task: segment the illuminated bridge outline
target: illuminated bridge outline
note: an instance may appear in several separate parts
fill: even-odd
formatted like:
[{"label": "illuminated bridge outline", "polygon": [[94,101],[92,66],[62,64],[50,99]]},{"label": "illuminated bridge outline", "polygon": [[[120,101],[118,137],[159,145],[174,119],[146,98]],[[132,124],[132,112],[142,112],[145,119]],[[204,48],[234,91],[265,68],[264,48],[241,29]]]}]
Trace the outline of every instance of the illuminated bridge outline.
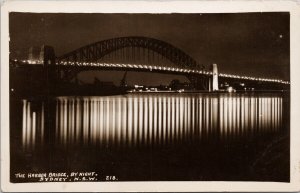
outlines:
[{"label": "illuminated bridge outline", "polygon": [[[81,62],[61,61],[55,63],[55,66],[59,66],[82,67],[91,67],[112,68],[127,69],[129,68],[143,70],[148,70],[151,72],[152,70],[166,72],[173,72],[187,74],[201,75],[205,75],[208,76],[213,75],[213,72],[209,71],[193,69],[189,68],[169,67],[153,65],[131,64],[123,64],[91,62]],[[253,81],[264,82],[268,82],[284,84],[290,84],[290,82],[288,81],[277,79],[273,79],[257,77],[245,76],[231,74],[219,73],[218,76],[220,77],[236,79],[248,80]],[[43,65],[43,61],[41,61],[19,60],[12,60],[16,63],[18,63],[24,65]]]}]

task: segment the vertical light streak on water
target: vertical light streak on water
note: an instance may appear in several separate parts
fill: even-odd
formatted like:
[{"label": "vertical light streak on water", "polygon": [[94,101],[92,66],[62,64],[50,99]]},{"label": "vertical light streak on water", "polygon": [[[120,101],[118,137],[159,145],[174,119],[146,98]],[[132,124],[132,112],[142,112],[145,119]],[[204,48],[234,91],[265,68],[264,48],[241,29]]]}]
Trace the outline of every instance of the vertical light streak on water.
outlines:
[{"label": "vertical light streak on water", "polygon": [[279,99],[277,96],[275,99],[275,110],[276,108],[275,113],[275,127],[277,131],[279,127],[278,120],[279,122]]},{"label": "vertical light streak on water", "polygon": [[144,119],[143,117],[144,127],[143,129],[144,133],[144,145],[148,145],[148,138],[149,134],[148,129],[148,123],[149,119],[148,121],[149,116],[148,111],[148,99],[145,95],[143,104],[144,108],[143,107],[144,115]]},{"label": "vertical light streak on water", "polygon": [[240,109],[241,113],[241,117],[240,115],[241,119],[241,136],[244,136],[245,132],[245,100],[244,96],[241,96],[240,101],[241,107]]},{"label": "vertical light streak on water", "polygon": [[279,116],[280,118],[279,113],[280,115],[279,110],[279,98],[276,98],[276,126],[277,130],[278,130],[280,126],[279,125]]},{"label": "vertical light streak on water", "polygon": [[227,138],[229,137],[228,132],[229,134],[229,112],[230,114],[229,109],[229,98],[227,95],[224,100],[224,137]]},{"label": "vertical light streak on water", "polygon": [[253,135],[256,135],[257,129],[257,122],[258,124],[257,119],[258,112],[257,109],[257,97],[253,97],[253,110],[254,108],[253,115],[253,130],[252,128],[253,132]]},{"label": "vertical light streak on water", "polygon": [[278,119],[277,121],[278,129],[282,128],[281,127],[281,120],[280,122],[281,116],[281,111],[280,113],[281,109],[281,106],[280,99],[279,97],[277,101],[278,115],[277,113]]},{"label": "vertical light streak on water", "polygon": [[110,116],[111,118],[110,113],[110,99],[107,97],[105,98],[106,102],[106,113],[105,111],[106,117],[105,133],[106,134],[105,137],[105,142],[106,144],[104,145],[108,146],[110,142],[110,138],[109,140],[110,134]]},{"label": "vertical light streak on water", "polygon": [[212,131],[213,133],[213,98],[209,97],[208,99],[209,103],[208,108],[209,114],[208,112],[209,125],[209,129],[207,133],[209,138],[211,136],[213,135]]},{"label": "vertical light streak on water", "polygon": [[254,104],[254,113],[253,117],[254,121],[253,129],[253,133],[255,136],[257,132],[258,122],[258,118],[257,120],[258,116],[258,112],[257,105],[258,101],[257,103],[258,98],[256,97],[253,98]]},{"label": "vertical light streak on water", "polygon": [[153,130],[154,128],[153,123],[154,125],[153,110],[153,96],[150,96],[149,99],[149,145],[152,146]]},{"label": "vertical light streak on water", "polygon": [[265,119],[266,123],[266,132],[269,132],[269,98],[265,98],[266,106],[265,104],[266,110],[266,115]]},{"label": "vertical light streak on water", "polygon": [[273,119],[274,125],[273,127],[276,132],[279,127],[279,121],[278,123],[279,119],[279,97],[274,97],[274,107],[273,111],[274,115],[274,121]]},{"label": "vertical light streak on water", "polygon": [[183,122],[183,140],[184,142],[187,138],[187,131],[188,127],[187,129],[188,117],[188,104],[187,97],[184,97],[184,101],[183,105],[184,109],[183,116],[184,117]]},{"label": "vertical light streak on water", "polygon": [[243,136],[244,134],[244,102],[243,98],[240,98],[243,96],[241,96],[236,100],[238,100],[237,104],[240,106],[238,106],[238,110],[239,114],[238,115],[239,123],[238,128],[239,126],[239,136]]},{"label": "vertical light streak on water", "polygon": [[205,95],[202,99],[202,118],[201,116],[202,122],[202,136],[204,139],[207,126],[207,122],[206,124],[207,120],[207,118],[206,111],[207,113],[206,106],[207,104],[206,97]]},{"label": "vertical light streak on water", "polygon": [[157,144],[159,145],[161,144],[161,140],[162,128],[162,106],[161,97],[159,97],[158,100],[158,129]]},{"label": "vertical light streak on water", "polygon": [[281,109],[280,106],[281,108],[280,98],[278,98],[277,103],[278,108],[277,106],[278,110],[278,118],[277,123],[279,130],[281,127],[281,121],[280,123],[281,115],[281,111],[280,113]]},{"label": "vertical light streak on water", "polygon": [[157,111],[158,111],[157,109],[158,101],[157,103],[157,98],[158,97],[154,96],[153,101],[153,144],[156,145],[157,145],[157,136],[158,138],[157,133],[158,130],[157,123],[158,125],[157,120],[158,116]]},{"label": "vertical light streak on water", "polygon": [[98,98],[96,101],[96,105],[95,103],[96,107],[96,137],[95,135],[96,140],[96,144],[99,145],[100,143],[100,123],[101,125],[100,120],[100,101]]},{"label": "vertical light streak on water", "polygon": [[227,111],[226,115],[227,123],[227,129],[226,133],[227,137],[231,137],[232,131],[232,98],[233,97],[229,96],[227,97],[227,101],[225,105],[227,106]]},{"label": "vertical light streak on water", "polygon": [[198,138],[199,134],[199,119],[198,121],[199,114],[199,110],[198,106],[199,108],[198,102],[199,104],[198,99],[200,99],[196,96],[195,95],[194,102],[194,112],[195,110],[194,115],[194,140],[197,141],[198,141],[199,137]]},{"label": "vertical light streak on water", "polygon": [[266,130],[266,126],[267,112],[266,106],[267,102],[266,104],[266,98],[264,98],[266,97],[262,98],[262,106],[263,118],[262,122],[263,120],[263,126],[262,127],[264,133]]},{"label": "vertical light streak on water", "polygon": [[202,137],[202,133],[203,119],[203,112],[202,103],[203,99],[201,96],[198,101],[198,105],[199,105],[198,109],[199,113],[198,120],[199,118],[199,125],[198,123],[199,127],[198,125],[199,129],[199,139],[203,138]]},{"label": "vertical light streak on water", "polygon": [[270,122],[271,128],[271,132],[274,132],[275,130],[274,118],[274,114],[275,100],[274,99],[276,98],[272,97],[271,100],[271,124]]},{"label": "vertical light streak on water", "polygon": [[26,138],[27,130],[27,102],[26,100],[22,100],[23,104],[23,108],[22,121],[22,146],[25,150],[26,147],[27,137]]},{"label": "vertical light streak on water", "polygon": [[66,99],[66,110],[67,108],[66,113],[67,111],[66,124],[67,134],[66,139],[67,137],[66,141],[67,145],[69,143],[71,144],[72,143],[71,136],[72,138],[71,123],[72,110],[71,108],[72,104],[71,106],[72,100],[67,98]]},{"label": "vertical light streak on water", "polygon": [[272,124],[271,123],[272,127],[272,132],[276,132],[276,127],[275,123],[276,119],[275,120],[276,112],[276,98],[274,97],[272,97],[272,114],[271,118]]},{"label": "vertical light streak on water", "polygon": [[180,127],[180,110],[179,97],[176,97],[175,100],[175,126],[174,139],[177,143],[178,140]]},{"label": "vertical light streak on water", "polygon": [[280,98],[279,101],[279,128],[281,129],[283,125],[282,114],[282,109],[283,111],[282,104],[283,106],[282,102],[282,98]]},{"label": "vertical light streak on water", "polygon": [[102,119],[101,129],[100,133],[101,131],[101,146],[106,146],[106,129],[107,121],[106,123],[107,119],[107,104],[106,104],[107,102],[105,97],[101,97],[101,106],[100,106],[102,113],[101,119]]},{"label": "vertical light streak on water", "polygon": [[[55,117],[55,141],[59,142],[59,135],[60,131],[59,122],[60,124],[59,119],[60,118],[59,115],[60,103],[60,99],[58,99],[60,98],[56,99]],[[43,111],[44,103],[42,106],[42,120],[44,116],[44,115]],[[43,140],[41,135],[41,137],[41,143]],[[44,125],[43,123],[41,124]],[[43,122],[45,121],[41,121]],[[43,129],[44,131],[44,128]]]},{"label": "vertical light streak on water", "polygon": [[198,120],[199,118],[199,127],[198,125],[199,129],[199,139],[201,139],[203,134],[203,126],[204,122],[203,119],[204,115],[203,108],[203,96],[200,96],[198,102],[199,102],[198,106],[199,104],[198,110],[199,108]]},{"label": "vertical light streak on water", "polygon": [[33,149],[35,147],[36,137],[36,112],[33,112],[32,115],[32,138],[31,143]]},{"label": "vertical light streak on water", "polygon": [[244,136],[248,136],[248,128],[249,130],[248,123],[248,115],[249,107],[248,98],[247,96],[243,96],[243,118],[242,116],[243,122],[243,134]]},{"label": "vertical light streak on water", "polygon": [[27,137],[26,143],[26,147],[30,148],[31,134],[32,130],[31,132],[31,123],[32,125],[31,120],[31,102],[27,102],[27,135],[26,139]]},{"label": "vertical light streak on water", "polygon": [[243,134],[242,129],[241,127],[243,118],[242,115],[242,100],[241,102],[240,97],[241,96],[237,97],[237,118],[238,124],[237,122],[238,132],[239,134],[237,135],[242,136]]},{"label": "vertical light streak on water", "polygon": [[167,99],[167,124],[166,131],[167,129],[166,138],[166,144],[170,144],[171,140],[171,105],[172,107],[171,100],[173,98],[169,97]]},{"label": "vertical light streak on water", "polygon": [[183,138],[183,130],[184,124],[183,126],[184,122],[184,98],[180,97],[180,102],[179,111],[180,109],[179,120],[180,120],[179,123],[180,127],[179,128],[179,134],[178,138],[180,139],[177,139],[181,142]]},{"label": "vertical light streak on water", "polygon": [[41,118],[40,123],[40,135],[41,145],[45,144],[44,143],[44,132],[45,128],[44,119],[44,103],[40,104],[42,105],[41,108],[41,115],[40,120]]},{"label": "vertical light streak on water", "polygon": [[254,120],[255,116],[255,99],[252,97],[250,97],[250,128],[251,136],[254,132],[255,124]]},{"label": "vertical light streak on water", "polygon": [[60,143],[63,144],[64,144],[65,134],[65,101],[62,97],[61,101],[60,106],[61,104],[60,113],[60,131],[61,129],[60,134]]},{"label": "vertical light streak on water", "polygon": [[238,103],[239,103],[238,96],[235,96],[234,99],[235,108],[234,106],[235,110],[235,128],[236,136],[238,137],[240,136],[239,127],[239,109],[240,107]]},{"label": "vertical light streak on water", "polygon": [[274,96],[272,99],[272,125],[273,131],[276,131],[276,99]]},{"label": "vertical light streak on water", "polygon": [[111,131],[112,133],[111,128],[112,121],[111,123],[112,116],[112,99],[107,97],[105,100],[107,101],[106,106],[106,113],[105,111],[106,117],[106,124],[105,129],[106,137],[105,135],[106,141],[106,145],[108,148],[111,144]]},{"label": "vertical light streak on water", "polygon": [[88,144],[89,140],[89,100],[88,98],[84,98],[84,121],[83,134],[84,132],[83,136],[83,140],[84,144]]},{"label": "vertical light streak on water", "polygon": [[163,146],[166,142],[166,135],[167,127],[166,129],[167,125],[166,123],[167,121],[167,104],[166,97],[163,97],[163,107],[162,111],[163,115],[162,124],[162,144]]},{"label": "vertical light streak on water", "polygon": [[186,136],[185,140],[188,141],[190,140],[190,134],[191,126],[190,122],[191,118],[191,114],[190,111],[191,113],[190,98],[186,97],[186,121],[185,134],[185,138]]},{"label": "vertical light streak on water", "polygon": [[140,95],[138,103],[138,118],[139,116],[138,123],[138,144],[139,146],[142,145],[143,129],[144,129],[143,126],[143,115],[144,111],[143,106],[143,99]]},{"label": "vertical light streak on water", "polygon": [[59,125],[58,129],[59,127],[58,133],[59,137],[58,138],[60,144],[63,144],[63,122],[64,114],[63,116],[64,110],[63,112],[64,107],[63,105],[63,101],[60,97],[59,99],[58,107],[59,109]]},{"label": "vertical light streak on water", "polygon": [[252,98],[250,95],[248,98],[248,114],[247,118],[248,124],[248,135],[250,135],[251,137],[252,131],[252,116],[253,110],[252,106],[253,106],[252,102]]},{"label": "vertical light streak on water", "polygon": [[218,123],[220,118],[218,115],[219,115],[218,110],[220,104],[218,102],[218,98],[214,98],[216,97],[212,98],[212,122],[213,136],[216,136],[218,127]]},{"label": "vertical light streak on water", "polygon": [[196,98],[192,97],[191,102],[191,139],[194,140],[195,134],[195,99]]},{"label": "vertical light streak on water", "polygon": [[186,97],[184,97],[182,101],[182,110],[183,108],[182,115],[182,121],[181,136],[181,141],[184,141],[185,140],[185,136],[186,120],[186,105],[187,107],[186,102]]},{"label": "vertical light streak on water", "polygon": [[139,116],[138,113],[138,98],[136,97],[133,98],[134,102],[134,110],[133,108],[134,112],[134,117],[133,115],[134,124],[133,137],[134,135],[133,140],[133,145],[136,146],[138,141],[138,116]]},{"label": "vertical light streak on water", "polygon": [[[80,98],[57,97],[55,116],[55,138],[62,144],[69,144],[78,143],[82,138],[85,145],[90,142],[94,145],[104,141],[106,145],[110,145],[125,146],[131,143],[146,146],[171,144],[176,142],[189,141],[202,137],[203,134],[209,137],[219,134],[221,138],[252,135],[256,132],[275,132],[283,125],[282,114],[283,106],[281,97],[276,97],[250,96],[242,95],[222,95],[218,98],[199,95],[197,97],[186,95],[175,96],[155,95],[138,95],[126,97],[84,97],[82,103]],[[40,106],[32,111],[30,102],[23,100],[22,137],[22,144],[23,148],[37,145],[37,141],[43,143],[44,135],[44,104],[39,102]]]},{"label": "vertical light streak on water", "polygon": [[72,135],[71,126],[71,121],[72,111],[71,106],[72,106],[71,102],[72,104],[72,99],[70,99],[66,98],[67,114],[67,120],[66,118],[67,126],[67,143],[71,143],[70,144],[72,143],[71,137]]},{"label": "vertical light streak on water", "polygon": [[[122,110],[121,106],[122,107],[121,99],[119,96],[118,101],[118,106],[117,104],[118,110],[118,117],[117,124],[118,122],[117,131],[117,146],[120,147],[121,141],[121,135],[122,125],[121,127],[122,123]],[[127,121],[129,126],[129,122],[131,123],[131,120],[129,118]],[[130,109],[133,106],[131,105]],[[130,110],[130,114],[132,113]],[[132,104],[133,103],[129,103],[131,104]],[[131,124],[130,126],[131,129]]]},{"label": "vertical light streak on water", "polygon": [[71,116],[72,114],[71,119],[71,130],[72,128],[71,135],[71,140],[73,144],[75,140],[75,100],[76,99],[72,98],[72,102],[71,105],[72,103],[71,112]]},{"label": "vertical light streak on water", "polygon": [[205,119],[206,125],[204,129],[205,129],[205,137],[208,137],[208,135],[210,127],[209,122],[210,124],[210,113],[209,109],[210,105],[210,101],[208,97],[206,97],[205,100]]},{"label": "vertical light streak on water", "polygon": [[97,100],[95,99],[92,100],[93,108],[93,115],[92,113],[93,119],[93,126],[92,130],[93,128],[92,140],[93,138],[92,143],[95,144],[97,143],[97,137],[98,135],[97,136],[98,131],[97,133],[98,127],[98,121],[96,120],[98,120],[97,116],[98,118],[97,114],[98,116],[97,104]]},{"label": "vertical light streak on water", "polygon": [[264,132],[263,131],[264,125],[264,115],[265,117],[264,112],[265,114],[264,109],[264,99],[262,98],[260,98],[260,111],[261,121],[260,119],[261,123],[260,126],[259,130],[260,128],[260,133]]},{"label": "vertical light streak on water", "polygon": [[282,116],[281,112],[281,108],[282,108],[281,104],[282,106],[281,101],[279,97],[278,102],[278,128],[280,129],[282,127],[281,122],[281,114]]},{"label": "vertical light streak on water", "polygon": [[262,109],[262,100],[260,97],[258,100],[258,109],[259,113],[258,122],[258,129],[257,129],[259,133],[261,132],[262,124],[262,119],[263,115],[262,112],[263,114]]},{"label": "vertical light streak on water", "polygon": [[84,139],[82,140],[84,140],[84,144],[87,145],[89,141],[89,114],[90,116],[89,108],[90,110],[89,106],[89,102],[90,103],[88,98],[85,98],[84,101],[84,108],[85,106],[84,114],[85,118],[84,119],[84,129],[83,127],[84,133],[84,137],[83,135]]},{"label": "vertical light streak on water", "polygon": [[233,133],[233,110],[232,105],[233,107],[232,102],[232,97],[231,95],[228,99],[228,134],[231,136]]},{"label": "vertical light streak on water", "polygon": [[260,134],[262,132],[263,120],[263,103],[262,98],[259,98],[258,103],[259,101],[259,106],[258,104],[259,110],[259,125],[258,130]]},{"label": "vertical light streak on water", "polygon": [[64,133],[63,144],[66,145],[67,143],[68,133],[67,129],[68,121],[68,116],[67,118],[68,114],[67,107],[68,102],[67,99],[63,99],[64,102],[63,106],[64,104],[63,110],[64,108],[64,116],[63,125],[64,123],[63,127]]},{"label": "vertical light streak on water", "polygon": [[82,113],[81,111],[82,117],[82,129],[81,127],[82,133],[82,141],[85,145],[86,139],[85,140],[86,134],[86,101],[84,97],[82,100]]},{"label": "vertical light streak on water", "polygon": [[174,142],[175,134],[175,115],[176,111],[175,106],[175,98],[173,95],[171,102],[171,127],[170,125],[171,129],[170,127],[171,137],[170,135],[171,144],[175,143]]},{"label": "vertical light streak on water", "polygon": [[270,96],[268,99],[267,97],[268,104],[267,102],[268,109],[268,113],[267,124],[268,122],[267,127],[269,130],[269,132],[268,130],[269,133],[272,128],[272,123],[271,125],[272,117],[271,119],[272,114],[271,107],[272,109],[272,105],[271,101],[272,103]]},{"label": "vertical light streak on water", "polygon": [[224,107],[223,102],[224,104],[224,99],[221,95],[221,97],[219,97],[219,116],[218,114],[219,118],[219,123],[220,137],[223,138],[224,136],[223,137],[224,129],[224,125],[223,121],[224,123],[224,117],[223,119],[224,113]]},{"label": "vertical light streak on water", "polygon": [[184,136],[183,134],[184,138],[184,141],[186,141],[188,136],[188,130],[189,130],[188,126],[189,122],[188,123],[189,119],[189,101],[187,97],[184,97]]},{"label": "vertical light streak on water", "polygon": [[111,112],[112,116],[110,122],[111,127],[110,128],[110,136],[111,142],[110,142],[113,147],[115,143],[116,126],[115,123],[116,119],[115,110],[115,102],[116,102],[115,98],[112,98],[112,103]]},{"label": "vertical light streak on water", "polygon": [[244,122],[244,133],[247,137],[248,136],[249,130],[248,119],[249,115],[248,111],[249,113],[249,102],[248,98],[249,99],[248,97],[244,97],[244,118],[243,116]]},{"label": "vertical light streak on water", "polygon": [[105,144],[103,143],[104,137],[104,106],[103,104],[104,102],[102,98],[100,98],[99,101],[99,110],[100,108],[99,117],[99,142],[100,146],[102,146]]},{"label": "vertical light streak on water", "polygon": [[270,99],[266,97],[265,100],[265,114],[266,112],[265,121],[265,131],[266,133],[269,132],[269,100],[267,99]]},{"label": "vertical light streak on water", "polygon": [[265,128],[265,132],[268,132],[268,98],[264,98],[264,113],[265,111],[264,116]]},{"label": "vertical light streak on water", "polygon": [[94,136],[95,137],[94,133],[95,129],[95,116],[94,118],[95,111],[94,100],[92,97],[90,100],[89,98],[90,107],[89,122],[90,122],[89,129],[89,143],[93,145],[95,144],[95,140]]},{"label": "vertical light streak on water", "polygon": [[213,98],[210,97],[209,100],[209,129],[207,133],[209,137],[213,135],[213,125],[214,127],[213,118],[213,112],[214,114],[213,109]]},{"label": "vertical light streak on water", "polygon": [[128,98],[128,113],[127,120],[128,128],[127,126],[128,130],[128,145],[130,146],[134,145],[134,138],[131,136],[134,136],[134,131],[132,123],[134,121],[131,121],[135,118],[132,115],[133,111],[132,110],[133,105],[132,98]]},{"label": "vertical light streak on water", "polygon": [[[123,100],[123,127],[122,131],[123,139],[123,143],[126,147],[127,144],[126,141],[127,143],[127,101],[125,97]],[[137,98],[134,98],[134,100],[137,100]]]},{"label": "vertical light streak on water", "polygon": [[230,137],[231,125],[230,114],[232,113],[231,110],[231,106],[230,104],[231,100],[230,96],[226,96],[226,99],[224,105],[225,109],[225,113],[224,118],[226,124],[224,125],[226,125],[225,128],[225,132],[226,134],[225,133],[226,138],[229,138]]},{"label": "vertical light streak on water", "polygon": [[232,123],[233,134],[234,136],[238,136],[237,127],[238,129],[237,124],[237,108],[236,99],[237,99],[236,97],[232,97],[232,119],[233,125]]}]

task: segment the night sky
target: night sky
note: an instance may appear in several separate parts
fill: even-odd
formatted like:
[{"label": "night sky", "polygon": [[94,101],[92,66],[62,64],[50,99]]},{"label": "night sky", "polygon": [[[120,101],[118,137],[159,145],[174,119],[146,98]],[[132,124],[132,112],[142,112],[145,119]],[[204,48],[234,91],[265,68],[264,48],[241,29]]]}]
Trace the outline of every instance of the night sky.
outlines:
[{"label": "night sky", "polygon": [[[10,58],[15,59],[27,59],[29,47],[34,46],[49,45],[54,47],[57,57],[83,46],[99,41],[116,37],[133,36],[145,36],[161,40],[169,43],[180,49],[208,68],[210,64],[217,63],[220,72],[233,74],[289,80],[290,53],[289,46],[289,13],[243,13],[221,14],[91,14],[49,13],[45,14],[35,13],[10,13]],[[161,84],[168,84],[173,78],[186,79],[183,77],[176,77],[172,75],[165,75],[149,73],[140,73],[128,72],[128,84],[146,84],[150,85]],[[113,81],[118,84],[124,72],[105,71],[107,72],[88,72],[80,74],[80,79],[86,82],[92,81],[95,76],[104,81]]]}]

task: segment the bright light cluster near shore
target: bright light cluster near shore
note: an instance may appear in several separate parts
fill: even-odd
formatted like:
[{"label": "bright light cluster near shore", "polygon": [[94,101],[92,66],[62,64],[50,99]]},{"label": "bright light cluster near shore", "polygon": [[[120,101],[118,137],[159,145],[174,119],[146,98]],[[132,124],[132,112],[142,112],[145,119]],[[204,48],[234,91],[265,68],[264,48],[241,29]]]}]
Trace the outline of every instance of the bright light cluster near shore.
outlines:
[{"label": "bright light cluster near shore", "polygon": [[[153,65],[131,64],[122,64],[110,63],[88,62],[78,62],[64,61],[60,61],[55,63],[56,65],[71,66],[97,67],[118,68],[129,68],[146,70],[153,71],[151,70],[160,71],[165,71],[183,73],[193,74],[212,75],[213,73],[209,71],[193,69],[184,68],[170,67],[157,66]],[[219,77],[238,79],[254,81],[265,82],[271,82],[285,84],[291,84],[289,83],[291,82],[278,79],[263,78],[259,77],[244,76],[229,74],[219,73]],[[42,65],[44,61],[38,60],[33,61],[31,60],[13,60],[14,62],[24,64]]]}]

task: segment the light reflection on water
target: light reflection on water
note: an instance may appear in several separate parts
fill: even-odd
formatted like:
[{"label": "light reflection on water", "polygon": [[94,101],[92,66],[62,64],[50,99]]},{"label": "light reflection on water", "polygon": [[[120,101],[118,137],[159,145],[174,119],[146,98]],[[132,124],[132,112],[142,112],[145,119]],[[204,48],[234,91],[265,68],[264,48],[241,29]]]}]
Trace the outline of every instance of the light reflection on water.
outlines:
[{"label": "light reflection on water", "polygon": [[[142,146],[160,146],[176,144],[188,141],[203,140],[212,137],[217,137],[224,140],[236,137],[247,137],[255,134],[274,133],[278,132],[282,128],[283,104],[282,97],[278,95],[257,95],[235,94],[231,95],[227,94],[213,94],[209,95],[193,94],[134,94],[130,95],[102,97],[57,97],[56,101],[55,116],[55,143],[64,145],[73,144],[93,145],[106,146],[127,146],[131,147]],[[37,143],[43,144],[45,139],[45,116],[44,103],[33,110],[31,101],[23,100],[22,144],[24,148],[34,148]]]}]

